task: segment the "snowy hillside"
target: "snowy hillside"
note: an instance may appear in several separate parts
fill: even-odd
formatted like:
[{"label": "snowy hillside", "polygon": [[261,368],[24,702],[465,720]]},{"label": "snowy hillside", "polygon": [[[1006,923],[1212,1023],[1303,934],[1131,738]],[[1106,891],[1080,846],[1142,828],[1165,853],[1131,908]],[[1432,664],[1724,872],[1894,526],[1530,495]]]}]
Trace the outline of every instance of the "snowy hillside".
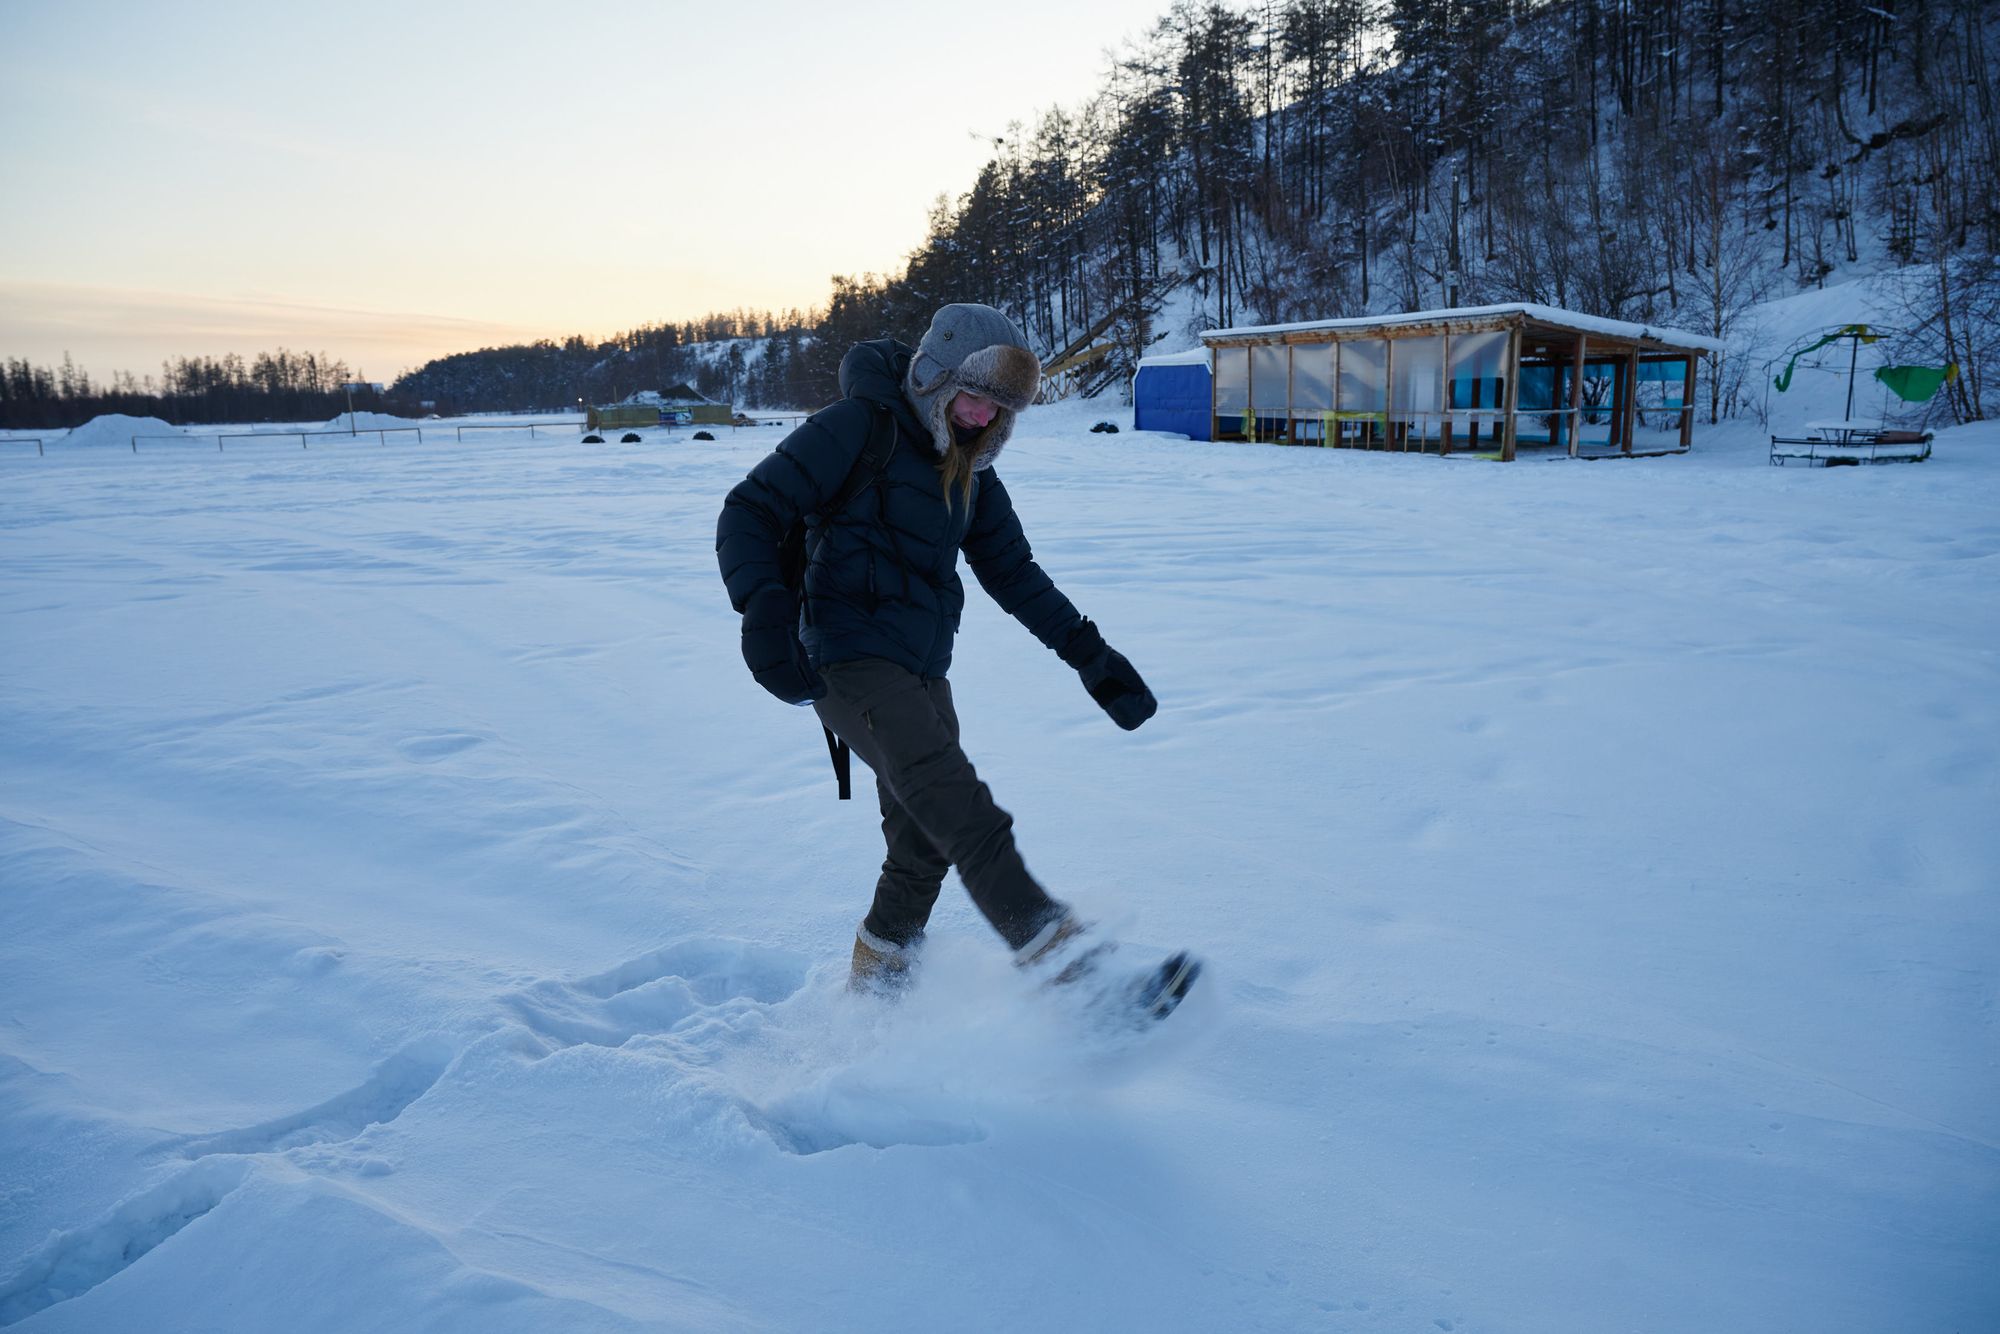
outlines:
[{"label": "snowy hillside", "polygon": [[1322,1330],[1362,1333],[1985,1330],[1999,1313],[2000,1095],[1994,1029],[2000,779],[2000,428],[1945,431],[1929,463],[1868,469],[1768,469],[1756,436],[1701,431],[1694,455],[1634,463],[1487,463],[1090,435],[1101,403],[1035,410],[1001,465],[1043,564],[1153,683],[1162,712],[1136,734],[1113,729],[1065,668],[975,591],[953,676],[968,745],[1047,883],[1139,947],[1195,946],[1210,969],[1185,1009],[1145,1044],[1107,1049],[1019,979],[953,884],[919,990],[898,1009],[844,995],[845,954],[881,856],[870,802],[837,803],[817,726],[749,682],[711,554],[719,498],[781,433],[593,447],[496,431],[465,442],[7,453],[0,561],[0,1324],[27,1331]]}]

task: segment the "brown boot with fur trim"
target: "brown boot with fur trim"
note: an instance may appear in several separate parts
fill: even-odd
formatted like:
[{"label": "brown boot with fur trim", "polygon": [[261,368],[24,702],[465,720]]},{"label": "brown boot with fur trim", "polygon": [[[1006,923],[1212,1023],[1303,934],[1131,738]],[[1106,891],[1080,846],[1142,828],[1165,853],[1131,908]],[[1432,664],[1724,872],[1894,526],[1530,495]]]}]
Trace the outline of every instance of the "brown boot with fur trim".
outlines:
[{"label": "brown boot with fur trim", "polygon": [[911,970],[919,940],[900,946],[877,937],[863,927],[858,929],[853,949],[848,990],[855,993],[883,996],[899,995],[911,984]]}]

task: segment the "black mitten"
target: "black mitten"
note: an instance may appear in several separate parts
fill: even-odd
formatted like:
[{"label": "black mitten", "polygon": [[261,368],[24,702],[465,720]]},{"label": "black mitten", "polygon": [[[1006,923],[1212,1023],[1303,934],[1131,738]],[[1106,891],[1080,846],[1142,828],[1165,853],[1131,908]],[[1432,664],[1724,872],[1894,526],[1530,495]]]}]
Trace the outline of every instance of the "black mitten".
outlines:
[{"label": "black mitten", "polygon": [[1157,700],[1128,660],[1107,645],[1093,623],[1085,618],[1070,636],[1060,655],[1064,662],[1077,670],[1088,693],[1122,730],[1134,730],[1157,712]]},{"label": "black mitten", "polygon": [[825,684],[811,665],[798,635],[799,605],[797,596],[780,586],[771,585],[752,595],[744,610],[741,643],[743,657],[758,684],[786,704],[802,705],[824,697],[826,690]]}]

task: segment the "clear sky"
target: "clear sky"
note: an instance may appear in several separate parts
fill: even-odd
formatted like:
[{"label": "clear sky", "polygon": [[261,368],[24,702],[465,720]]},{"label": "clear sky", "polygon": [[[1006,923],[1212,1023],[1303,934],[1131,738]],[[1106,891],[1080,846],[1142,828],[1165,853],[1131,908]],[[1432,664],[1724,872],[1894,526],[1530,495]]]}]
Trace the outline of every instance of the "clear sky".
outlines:
[{"label": "clear sky", "polygon": [[1169,0],[1015,0],[1003,5],[607,0],[286,4],[0,1],[0,355],[54,365],[67,350],[92,375],[157,372],[162,357],[276,349],[325,351],[384,381],[434,355],[541,336],[594,335],[724,309],[823,305],[832,274],[895,271],[921,240],[932,201],[968,190],[996,135],[1056,104],[1074,108],[1099,87],[1112,50],[1151,26]]}]

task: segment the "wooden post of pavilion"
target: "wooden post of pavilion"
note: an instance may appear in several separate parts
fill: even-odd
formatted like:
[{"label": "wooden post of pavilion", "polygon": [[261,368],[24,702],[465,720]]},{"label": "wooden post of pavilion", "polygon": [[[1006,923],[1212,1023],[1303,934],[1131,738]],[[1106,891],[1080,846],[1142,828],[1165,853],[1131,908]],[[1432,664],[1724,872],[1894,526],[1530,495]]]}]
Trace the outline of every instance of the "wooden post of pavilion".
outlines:
[{"label": "wooden post of pavilion", "polygon": [[1517,452],[1517,424],[1523,326],[1517,322],[1510,328],[1507,349],[1507,366],[1504,384],[1503,432],[1500,459],[1504,462],[1515,461]]},{"label": "wooden post of pavilion", "polygon": [[1337,448],[1347,443],[1346,430],[1340,421],[1340,340],[1334,337],[1334,387],[1326,395],[1326,400],[1334,405],[1334,411],[1319,428],[1324,432],[1332,432],[1333,440],[1322,440],[1321,444],[1331,444]]},{"label": "wooden post of pavilion", "polygon": [[1633,452],[1637,405],[1637,385],[1639,365],[1639,349],[1635,343],[1628,352],[1625,364],[1625,382],[1621,408],[1624,424],[1622,439],[1622,452],[1629,457]]},{"label": "wooden post of pavilion", "polygon": [[1451,408],[1452,383],[1451,372],[1451,336],[1447,327],[1443,333],[1442,385],[1443,397],[1441,405],[1442,417],[1442,429],[1440,439],[1440,457],[1450,456],[1453,444],[1453,420]]},{"label": "wooden post of pavilion", "polygon": [[1685,367],[1682,417],[1679,441],[1680,448],[1684,451],[1691,449],[1692,424],[1695,408],[1696,358],[1692,353],[1684,358]]},{"label": "wooden post of pavilion", "polygon": [[1396,338],[1390,337],[1384,339],[1383,416],[1384,438],[1382,448],[1388,450],[1394,446],[1397,433],[1395,415],[1395,386]]},{"label": "wooden post of pavilion", "polygon": [[1284,443],[1289,444],[1298,444],[1298,404],[1291,399],[1294,392],[1291,379],[1298,374],[1298,349],[1288,342],[1284,346]]},{"label": "wooden post of pavilion", "polygon": [[1568,453],[1571,458],[1578,458],[1582,423],[1581,414],[1581,403],[1585,364],[1587,336],[1578,333],[1571,370],[1569,432]]},{"label": "wooden post of pavilion", "polygon": [[1246,443],[1257,443],[1256,392],[1256,353],[1254,345],[1246,345],[1242,350],[1245,357],[1245,397],[1244,436]]},{"label": "wooden post of pavilion", "polygon": [[1600,359],[1608,362],[1608,386],[1597,408],[1605,414],[1606,426],[1606,449],[1616,450],[1619,444],[1618,433],[1620,407],[1622,400],[1622,364],[1615,359],[1615,352],[1601,348],[1598,353]]}]

